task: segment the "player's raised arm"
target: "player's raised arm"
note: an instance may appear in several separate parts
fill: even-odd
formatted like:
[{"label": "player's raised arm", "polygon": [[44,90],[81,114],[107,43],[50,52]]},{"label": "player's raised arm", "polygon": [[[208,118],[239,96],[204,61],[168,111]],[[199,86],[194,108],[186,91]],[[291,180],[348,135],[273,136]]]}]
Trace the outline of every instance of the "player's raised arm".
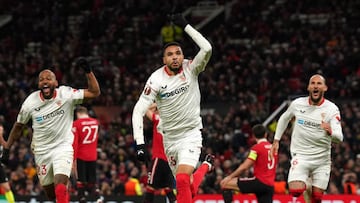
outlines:
[{"label": "player's raised arm", "polygon": [[181,13],[179,13],[171,15],[170,20],[175,24],[183,28],[186,33],[190,36],[199,47],[200,49],[196,56],[194,58],[192,62],[192,66],[196,68],[198,73],[204,70],[206,66],[206,65],[210,59],[212,52],[212,47],[210,43],[199,31],[194,28],[189,24]]},{"label": "player's raised arm", "polygon": [[84,99],[91,99],[95,98],[99,96],[101,92],[100,89],[98,82],[92,70],[92,68],[88,61],[88,60],[83,57],[79,57],[76,62],[76,67],[81,68],[85,71],[87,79],[87,83],[88,85],[87,89],[84,89]]}]

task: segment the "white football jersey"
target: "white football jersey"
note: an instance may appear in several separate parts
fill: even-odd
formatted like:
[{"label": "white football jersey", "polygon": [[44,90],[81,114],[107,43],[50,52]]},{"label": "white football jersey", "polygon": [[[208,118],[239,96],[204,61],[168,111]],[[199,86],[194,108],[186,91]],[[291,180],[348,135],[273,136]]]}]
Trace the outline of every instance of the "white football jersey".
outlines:
[{"label": "white football jersey", "polygon": [[159,110],[160,120],[158,127],[159,132],[163,134],[164,140],[176,140],[180,134],[193,129],[202,129],[202,120],[200,114],[200,103],[201,97],[198,80],[199,73],[203,71],[211,56],[211,45],[202,35],[190,26],[187,26],[185,30],[193,39],[200,48],[200,50],[192,61],[190,60],[184,59],[182,66],[182,70],[176,75],[171,75],[166,72],[165,65],[155,71],[149,78],[146,83],[144,90],[134,108],[133,115],[133,131],[137,144],[144,144],[143,131],[143,116],[150,105],[155,101]]},{"label": "white football jersey", "polygon": [[182,65],[183,69],[181,73],[171,76],[167,74],[164,66],[152,74],[147,83],[147,88],[151,88],[151,95],[146,95],[144,91],[143,97],[155,97],[160,116],[160,121],[158,129],[160,132],[174,136],[180,133],[197,128],[202,129],[202,121],[200,115],[200,101],[201,97],[197,78],[197,74],[190,72],[195,67],[191,67],[191,61],[185,59]]},{"label": "white football jersey", "polygon": [[76,104],[82,103],[84,96],[84,91],[81,89],[74,89],[68,86],[61,86],[56,89],[53,98],[49,99],[44,99],[41,95],[39,90],[30,94],[23,103],[17,118],[17,122],[24,124],[28,123],[31,119],[32,122],[33,134],[31,146],[34,153],[46,153],[48,150],[60,145],[68,143],[72,145],[74,137],[73,138],[72,128],[74,113],[74,109]]},{"label": "white football jersey", "polygon": [[[279,141],[287,126],[289,121],[294,118],[292,135],[291,136],[291,141],[290,150],[292,154],[312,155],[312,158],[319,157],[330,157],[331,150],[330,149],[332,140],[343,141],[343,136],[342,129],[340,119],[341,119],[338,107],[332,102],[326,99],[319,105],[315,106],[309,104],[309,97],[301,97],[294,100],[287,109],[281,116],[278,122],[275,134],[275,139]],[[326,131],[320,127],[322,122],[330,123],[332,131],[331,135],[328,135]]]}]

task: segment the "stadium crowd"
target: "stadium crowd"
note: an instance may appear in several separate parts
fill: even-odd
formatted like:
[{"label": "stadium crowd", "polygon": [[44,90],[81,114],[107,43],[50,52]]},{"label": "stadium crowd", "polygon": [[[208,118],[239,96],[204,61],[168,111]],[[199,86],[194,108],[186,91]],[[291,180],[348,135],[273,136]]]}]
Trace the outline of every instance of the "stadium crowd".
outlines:
[{"label": "stadium crowd", "polygon": [[[226,11],[227,15],[221,15],[206,26],[204,34],[213,45],[213,57],[200,79],[204,110],[203,116],[204,128],[204,153],[216,154],[215,170],[207,175],[201,187],[200,193],[220,193],[219,181],[246,158],[246,152],[255,141],[250,132],[253,124],[264,121],[284,101],[306,94],[306,87],[309,76],[316,72],[324,73],[329,87],[326,97],[338,104],[341,110],[344,135],[344,143],[333,145],[333,164],[331,178],[327,193],[332,194],[350,193],[343,184],[359,185],[360,171],[360,105],[359,101],[360,63],[360,3],[355,0],[344,1],[306,0],[293,1],[281,0],[258,0],[248,1],[234,0]],[[102,91],[100,98],[87,103],[88,107],[103,106],[117,106],[120,111],[110,123],[102,123],[99,142],[98,176],[102,195],[119,195],[125,193],[125,184],[129,177],[137,178],[144,187],[146,183],[146,166],[136,161],[135,146],[131,130],[131,111],[148,75],[161,65],[162,43],[160,31],[166,20],[165,16],[171,12],[184,10],[197,3],[189,0],[155,2],[148,0],[102,1],[70,0],[60,1],[32,0],[28,1],[0,0],[0,14],[12,15],[12,20],[0,28],[0,119],[8,133],[22,102],[28,93],[37,89],[35,78],[42,68],[51,66],[61,84],[71,83],[75,87],[81,87],[86,84],[85,78],[79,78],[80,70],[75,69],[73,62],[77,56],[91,56]],[[31,139],[31,131],[29,127],[19,142],[12,147],[8,172],[15,195],[36,195],[42,193],[37,180],[32,153],[28,147]],[[281,145],[277,181],[285,181],[289,166],[289,136],[284,136]],[[195,53],[194,49],[184,36],[185,53]],[[273,135],[276,123],[276,118],[268,124],[269,132]],[[151,122],[145,125],[147,136],[151,137]],[[227,1],[216,1],[220,5],[226,5]],[[186,16],[190,22],[192,16]],[[75,195],[76,188],[72,187]]]}]

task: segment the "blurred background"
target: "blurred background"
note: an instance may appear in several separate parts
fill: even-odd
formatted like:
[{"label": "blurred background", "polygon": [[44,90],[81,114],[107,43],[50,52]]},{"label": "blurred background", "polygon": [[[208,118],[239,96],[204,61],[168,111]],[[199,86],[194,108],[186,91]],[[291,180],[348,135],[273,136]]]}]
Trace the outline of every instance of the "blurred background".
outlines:
[{"label": "blurred background", "polygon": [[[75,68],[73,63],[77,56],[87,56],[91,61],[102,90],[101,97],[86,104],[92,115],[100,120],[101,126],[98,153],[98,182],[103,195],[125,195],[125,185],[130,176],[139,179],[142,187],[146,185],[147,174],[145,165],[136,160],[134,141],[132,137],[131,118],[132,109],[150,74],[162,65],[162,47],[164,43],[175,40],[182,42],[185,58],[193,58],[199,49],[182,30],[168,22],[166,16],[171,13],[182,12],[188,21],[210,41],[213,47],[213,56],[199,80],[202,94],[202,106],[204,147],[202,156],[209,152],[216,155],[215,170],[207,175],[198,192],[205,194],[220,194],[219,181],[247,157],[247,151],[255,141],[250,132],[253,124],[262,123],[267,126],[272,139],[278,117],[291,100],[301,95],[307,95],[306,87],[309,77],[315,73],[322,73],[326,78],[329,89],[325,96],[340,107],[345,142],[333,146],[333,167],[327,194],[360,194],[358,187],[360,171],[360,87],[360,44],[360,2],[355,0],[316,0],[248,0],[211,0],[205,1],[181,0],[92,0],[27,0],[0,0],[0,122],[4,123],[7,136],[26,95],[37,89],[37,77],[40,70],[48,67],[54,71],[60,84],[81,88],[87,84],[83,71]],[[8,172],[11,186],[15,195],[44,195],[37,180],[33,157],[30,150],[31,130],[29,126],[21,140],[12,147]],[[277,193],[286,195],[286,181],[289,164],[289,135],[290,127],[282,139],[277,179],[279,183]],[[151,147],[152,127],[150,122],[145,122],[145,134]],[[76,195],[76,187],[72,181],[71,194]],[[252,175],[251,169],[246,175]]]}]

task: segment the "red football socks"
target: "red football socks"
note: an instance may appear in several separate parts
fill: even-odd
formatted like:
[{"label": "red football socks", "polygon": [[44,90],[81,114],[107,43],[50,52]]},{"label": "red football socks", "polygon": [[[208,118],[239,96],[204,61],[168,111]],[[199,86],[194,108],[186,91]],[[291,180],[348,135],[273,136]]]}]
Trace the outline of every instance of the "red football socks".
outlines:
[{"label": "red football socks", "polygon": [[59,203],[68,203],[69,201],[69,197],[68,193],[67,188],[64,184],[57,184],[55,187],[56,202]]},{"label": "red football socks", "polygon": [[176,175],[176,179],[177,191],[178,192],[177,197],[177,203],[191,203],[192,201],[192,196],[190,186],[190,175],[189,175],[185,173],[181,173]]},{"label": "red football socks", "polygon": [[198,189],[204,177],[208,171],[209,170],[209,166],[206,164],[201,164],[199,168],[197,169],[193,175],[193,181],[191,185],[191,190],[193,198],[197,193],[198,191]]}]

